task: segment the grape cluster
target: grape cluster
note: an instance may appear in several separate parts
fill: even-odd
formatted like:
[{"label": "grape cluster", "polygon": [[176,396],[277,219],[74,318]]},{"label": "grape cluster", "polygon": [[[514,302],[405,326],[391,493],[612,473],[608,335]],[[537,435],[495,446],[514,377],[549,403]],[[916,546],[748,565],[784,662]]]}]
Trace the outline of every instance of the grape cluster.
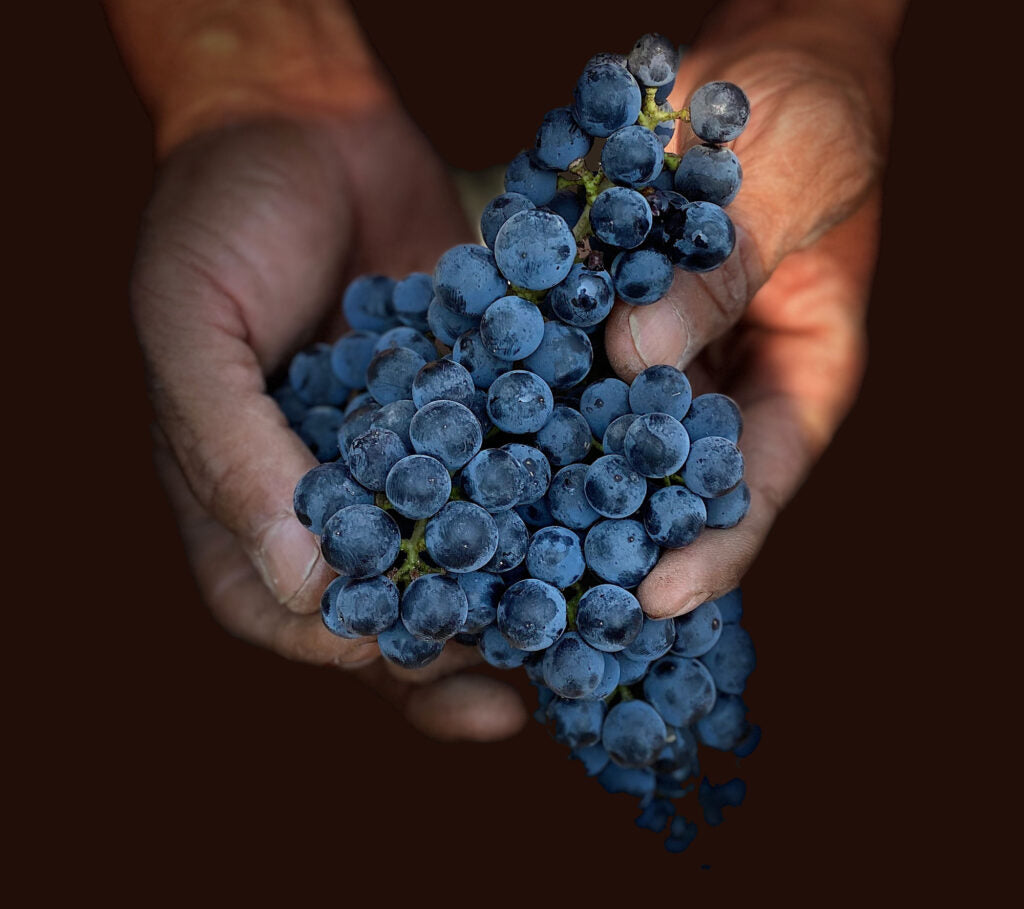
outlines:
[{"label": "grape cluster", "polygon": [[[634,593],[664,551],[689,546],[706,527],[731,528],[745,516],[750,502],[739,441],[743,422],[737,405],[722,393],[694,396],[685,374],[668,365],[651,366],[628,385],[614,375],[593,339],[617,299],[648,306],[668,292],[676,268],[700,272],[719,267],[732,252],[736,232],[723,208],[739,190],[741,167],[725,143],[739,135],[749,116],[749,102],[737,86],[716,81],[696,90],[688,111],[674,111],[665,103],[678,67],[678,51],[660,35],[645,35],[628,55],[601,54],[588,61],[569,105],[546,113],[532,148],[508,165],[504,192],[489,202],[480,218],[484,245],[463,244],[446,251],[431,274],[362,276],[348,286],[341,305],[351,330],[331,345],[321,343],[297,354],[274,395],[291,424],[322,463],[299,480],[293,501],[299,521],[320,538],[324,560],[339,573],[322,596],[326,628],[343,637],[376,636],[382,656],[403,668],[422,668],[438,656],[449,639],[477,647],[485,662],[500,668],[524,667],[541,694],[538,716],[608,790],[632,793],[643,801],[639,825],[662,831],[697,767],[697,743],[747,754],[757,739],[740,696],[754,660],[750,637],[739,627],[739,591],[674,620],[646,618]],[[703,142],[680,158],[663,152],[677,121],[688,119]],[[701,789],[705,811],[736,803],[736,786]],[[674,817],[666,845],[677,852],[692,840],[692,824]]]}]

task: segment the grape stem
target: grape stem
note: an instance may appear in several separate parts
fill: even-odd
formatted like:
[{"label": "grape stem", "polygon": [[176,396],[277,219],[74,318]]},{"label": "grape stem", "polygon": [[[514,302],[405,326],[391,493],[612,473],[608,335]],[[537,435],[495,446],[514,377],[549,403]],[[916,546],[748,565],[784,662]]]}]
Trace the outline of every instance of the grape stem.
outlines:
[{"label": "grape stem", "polygon": [[655,99],[658,88],[646,88],[645,96],[642,109],[637,121],[638,124],[653,130],[655,126],[663,122],[674,119],[678,119],[689,122],[689,112],[686,108],[675,111],[661,111]]},{"label": "grape stem", "polygon": [[426,547],[425,541],[426,519],[420,519],[415,524],[409,539],[403,539],[400,545],[400,550],[405,553],[405,560],[401,566],[388,572],[388,576],[393,583],[404,586],[422,575],[434,573],[444,574],[443,570],[431,566],[421,559],[421,554]]}]

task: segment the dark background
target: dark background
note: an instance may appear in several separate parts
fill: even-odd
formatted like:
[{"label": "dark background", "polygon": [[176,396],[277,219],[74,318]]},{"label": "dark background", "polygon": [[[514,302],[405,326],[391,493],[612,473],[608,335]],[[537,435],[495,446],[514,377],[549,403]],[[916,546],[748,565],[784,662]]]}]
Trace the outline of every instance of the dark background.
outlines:
[{"label": "dark background", "polygon": [[[389,902],[403,893],[491,901],[565,892],[594,901],[618,891],[645,902],[711,880],[720,894],[782,885],[831,904],[894,875],[908,884],[930,862],[948,824],[964,830],[964,798],[950,783],[953,722],[964,718],[944,679],[957,671],[936,637],[961,601],[952,563],[968,558],[970,506],[940,493],[956,465],[930,452],[949,433],[950,405],[964,371],[937,384],[938,363],[963,339],[953,314],[964,301],[938,199],[946,193],[942,145],[955,139],[955,127],[941,125],[956,101],[934,89],[952,42],[938,4],[913,5],[896,55],[897,90],[880,259],[870,313],[871,363],[859,402],[802,491],[785,512],[745,583],[746,617],[760,660],[746,698],[765,739],[740,772],[749,785],[747,802],[682,856],[667,856],[658,838],[633,826],[633,800],[605,794],[535,722],[508,744],[439,745],[418,735],[383,701],[345,674],[294,665],[229,638],[209,618],[192,583],[171,515],[149,462],[148,404],[125,295],[136,225],[153,177],[150,128],[97,7],[79,3],[59,24],[39,23],[20,51],[26,60],[14,144],[24,165],[8,175],[12,194],[28,196],[11,269],[26,282],[12,291],[9,357],[17,380],[8,386],[20,442],[7,450],[30,479],[12,489],[18,561],[8,569],[28,581],[8,605],[10,666],[26,663],[9,690],[21,772],[13,796],[31,809],[15,816],[29,855],[46,858],[39,888],[90,885],[133,893],[232,893],[253,885],[348,896],[363,887]],[[418,122],[451,163],[468,169],[507,161],[528,142],[543,111],[563,102],[584,60],[597,50],[626,49],[638,34],[655,29],[689,42],[709,4],[592,4],[552,16],[544,3],[420,5],[417,10],[360,2],[359,14]],[[466,41],[485,46],[492,69],[467,86],[444,47]],[[469,145],[458,138],[458,101],[502,106]]]}]

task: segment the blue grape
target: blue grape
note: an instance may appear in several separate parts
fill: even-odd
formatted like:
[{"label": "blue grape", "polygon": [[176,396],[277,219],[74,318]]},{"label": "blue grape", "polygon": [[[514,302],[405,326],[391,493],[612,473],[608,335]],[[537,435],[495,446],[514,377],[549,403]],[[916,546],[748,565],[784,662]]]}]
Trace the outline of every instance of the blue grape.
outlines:
[{"label": "blue grape", "polygon": [[418,639],[440,642],[446,641],[458,632],[468,615],[468,601],[465,593],[453,577],[437,574],[426,574],[413,579],[405,589],[401,602],[401,618],[409,633]]},{"label": "blue grape", "polygon": [[628,397],[629,387],[622,380],[615,378],[605,378],[592,383],[586,388],[581,396],[579,409],[589,424],[593,436],[597,439],[602,439],[611,422],[617,418],[630,412]]},{"label": "blue grape", "polygon": [[438,354],[434,344],[419,331],[404,325],[399,325],[381,334],[373,350],[377,352],[388,349],[402,347],[418,353],[427,363],[437,358]]},{"label": "blue grape", "polygon": [[374,354],[367,369],[366,378],[367,388],[379,404],[387,404],[392,402],[411,398],[413,381],[417,373],[426,363],[423,357],[412,350],[405,348],[391,348]]},{"label": "blue grape", "polygon": [[537,206],[547,205],[557,193],[557,172],[544,167],[537,159],[534,151],[523,151],[512,160],[505,171],[504,186],[507,193],[516,193],[524,196]]},{"label": "blue grape", "polygon": [[324,524],[329,517],[342,508],[357,504],[373,504],[373,494],[356,482],[345,465],[339,462],[334,462],[317,466],[304,474],[295,487],[293,498],[293,507],[299,521],[313,533],[319,536],[323,531]]},{"label": "blue grape", "polygon": [[698,792],[698,799],[703,809],[705,822],[710,826],[716,826],[722,823],[723,819],[722,808],[726,806],[734,807],[740,805],[744,799],[746,792],[746,784],[740,779],[736,778],[718,786],[713,785],[705,778],[701,782]]},{"label": "blue grape", "polygon": [[720,207],[710,202],[691,202],[679,211],[674,210],[661,218],[661,228],[651,244],[664,253],[672,263],[687,271],[696,272],[706,272],[717,268],[728,258],[735,246],[735,228],[727,213]]},{"label": "blue grape", "polygon": [[532,354],[540,344],[544,336],[544,319],[536,305],[518,296],[506,296],[492,303],[483,316],[480,323],[480,338],[486,349],[497,358],[506,361],[520,360]]},{"label": "blue grape", "polygon": [[601,154],[601,163],[606,176],[614,183],[635,188],[646,186],[655,180],[663,168],[664,158],[663,146],[658,136],[645,126],[634,125],[624,127],[607,138]]},{"label": "blue grape", "polygon": [[670,775],[674,774],[685,777],[697,772],[698,768],[698,743],[696,737],[690,729],[684,727],[680,728],[672,727],[670,731],[670,739],[653,765],[653,769],[659,774]]},{"label": "blue grape", "polygon": [[686,850],[694,841],[698,832],[697,826],[678,815],[672,822],[670,828],[670,835],[665,842],[665,849],[671,853],[677,854]]},{"label": "blue grape", "polygon": [[742,480],[744,465],[743,455],[733,442],[723,438],[712,436],[699,439],[693,443],[682,474],[687,487],[697,494],[705,498],[713,498],[724,495],[734,488]]},{"label": "blue grape", "polygon": [[605,431],[602,441],[602,448],[606,454],[623,454],[625,436],[632,423],[639,418],[638,414],[627,413],[612,420]]},{"label": "blue grape", "polygon": [[587,643],[599,650],[610,653],[621,651],[632,643],[640,632],[645,619],[639,603],[633,594],[615,585],[603,584],[591,588],[580,598],[576,619],[577,630]]},{"label": "blue grape", "polygon": [[654,365],[646,369],[635,377],[629,389],[629,402],[631,410],[637,414],[662,413],[667,414],[682,422],[691,407],[692,393],[690,384],[684,373],[669,365]]},{"label": "blue grape", "polygon": [[451,572],[458,573],[476,571],[488,563],[498,547],[498,530],[494,520],[488,512],[474,503],[462,501],[448,502],[427,524],[425,537],[426,549],[435,563]]},{"label": "blue grape", "polygon": [[716,599],[715,602],[719,610],[723,624],[737,624],[741,621],[743,612],[742,605],[742,592],[740,588],[736,588]]},{"label": "blue grape", "polygon": [[643,683],[644,696],[668,724],[685,728],[710,713],[715,704],[716,690],[711,675],[700,661],[670,655],[657,660],[652,666]]},{"label": "blue grape", "polygon": [[[380,407],[368,391],[363,391],[355,394],[346,402],[343,409],[343,413],[347,417],[356,410],[366,406],[371,405],[375,409]],[[365,375],[363,380],[365,383]]]},{"label": "blue grape", "polygon": [[487,247],[493,250],[496,236],[501,227],[512,215],[522,211],[537,208],[530,199],[518,192],[506,192],[495,197],[486,205],[481,216],[480,226],[482,238]]},{"label": "blue grape", "polygon": [[[603,771],[608,764],[609,760],[607,753],[600,744],[598,744],[575,748],[569,756],[582,762],[587,776],[595,776]],[[581,711],[592,709],[589,705],[598,705],[602,708],[601,720],[603,724],[603,709],[604,705],[602,701],[580,700],[566,700],[564,704],[571,705]],[[600,741],[600,727],[599,725],[597,741]]]},{"label": "blue grape", "polygon": [[393,306],[396,318],[404,325],[414,328],[422,332],[428,330],[427,313],[429,305],[434,296],[432,275],[420,272],[414,272],[395,285],[392,295]]},{"label": "blue grape", "polygon": [[331,349],[330,364],[335,376],[345,385],[352,388],[360,388],[366,385],[366,371],[376,349],[376,345],[380,338],[379,333],[366,331],[349,331],[336,341]]},{"label": "blue grape", "polygon": [[[709,393],[694,398],[688,412],[681,419],[692,442],[708,436],[716,436],[728,439],[734,443],[738,442],[742,431],[742,418],[739,408],[731,398],[723,394]],[[672,412],[659,408],[653,408],[665,412]]]},{"label": "blue grape", "polygon": [[573,112],[576,120],[585,131],[595,137],[607,137],[616,130],[636,122],[640,113],[642,101],[640,89],[632,75],[624,68],[613,63],[604,62],[589,66],[582,74],[575,87]]},{"label": "blue grape", "polygon": [[466,406],[475,394],[476,386],[471,375],[465,367],[451,359],[440,359],[424,364],[416,374],[411,386],[411,396],[417,407],[421,409],[431,402],[440,400],[455,401]]},{"label": "blue grape", "polygon": [[526,557],[527,568],[531,576],[561,589],[569,587],[577,582],[583,575],[586,567],[579,538],[573,531],[556,525],[543,528],[535,533],[530,541]]},{"label": "blue grape", "polygon": [[349,448],[347,460],[351,473],[360,484],[368,489],[380,492],[384,491],[388,474],[392,467],[409,454],[399,435],[387,430],[371,428],[353,440]]},{"label": "blue grape", "polygon": [[701,603],[696,609],[675,618],[675,640],[672,647],[672,652],[679,656],[690,658],[701,657],[716,644],[722,632],[723,624],[719,609],[714,600]]},{"label": "blue grape", "polygon": [[326,344],[316,344],[310,348],[296,353],[289,365],[289,382],[296,393],[307,405],[340,405],[345,399],[350,388],[337,377],[331,367],[331,356],[332,348]]},{"label": "blue grape", "polygon": [[611,696],[618,687],[621,676],[621,667],[613,654],[603,652],[604,670],[601,680],[591,697],[602,699]]},{"label": "blue grape", "polygon": [[635,587],[646,577],[657,561],[659,552],[658,546],[648,537],[642,525],[634,520],[625,519],[621,520],[603,520],[588,531],[584,546],[587,565],[603,580],[627,588]]},{"label": "blue grape", "polygon": [[561,282],[571,270],[576,254],[576,241],[565,220],[553,213],[541,210],[524,210],[511,216],[502,226],[495,239],[494,258],[502,274],[514,285],[532,290],[546,290]]},{"label": "blue grape", "polygon": [[696,723],[696,733],[702,743],[719,750],[730,751],[739,746],[749,734],[750,726],[746,719],[747,707],[739,696],[725,694],[718,698],[713,709]]},{"label": "blue grape", "polygon": [[674,81],[679,65],[679,56],[677,48],[668,38],[656,33],[648,33],[638,39],[627,58],[627,66],[639,84],[646,87],[658,87],[667,85]]},{"label": "blue grape", "polygon": [[338,408],[328,405],[319,405],[308,408],[296,429],[298,435],[318,460],[322,462],[332,461],[339,456],[338,433],[345,419],[343,414]]},{"label": "blue grape", "polygon": [[734,489],[722,496],[705,500],[708,527],[723,529],[730,528],[737,524],[745,517],[749,510],[751,499],[749,487],[742,479]]},{"label": "blue grape", "polygon": [[480,450],[482,443],[482,433],[479,421],[465,405],[450,400],[440,400],[429,403],[417,412],[410,423],[410,438],[415,449],[419,453],[432,455],[442,462],[449,471],[460,469]]},{"label": "blue grape", "polygon": [[347,639],[354,640],[362,636],[347,626],[338,607],[338,594],[350,579],[343,577],[336,577],[326,588],[321,597],[321,617],[324,625],[332,634]]},{"label": "blue grape", "polygon": [[529,533],[521,517],[514,511],[508,510],[491,515],[498,530],[498,542],[493,556],[481,569],[486,572],[503,574],[513,570],[522,563],[526,556],[529,539]]},{"label": "blue grape", "polygon": [[556,587],[536,579],[528,578],[514,583],[506,589],[499,602],[496,623],[501,632],[512,645],[522,650],[537,651],[550,647],[565,631],[567,620],[566,603],[563,595]]},{"label": "blue grape", "polygon": [[540,376],[525,370],[513,370],[498,377],[488,390],[487,411],[495,426],[504,431],[515,434],[535,433],[543,427],[553,411],[553,397],[549,386]]},{"label": "blue grape", "polygon": [[628,768],[620,766],[614,762],[610,762],[598,776],[598,783],[608,792],[613,794],[624,793],[640,799],[642,804],[646,804],[654,795],[657,783],[656,776],[649,768]]},{"label": "blue grape", "polygon": [[411,441],[409,435],[409,427],[417,409],[413,401],[407,399],[403,399],[386,404],[371,415],[369,425],[371,429],[383,429],[391,431],[399,437],[406,449],[411,449]]},{"label": "blue grape", "polygon": [[[674,184],[674,173],[665,166],[659,175],[650,185],[653,188],[660,191],[669,191],[673,190]],[[657,217],[657,213],[655,213],[655,218]],[[654,210],[652,204],[652,211]]]},{"label": "blue grape", "polygon": [[689,439],[680,422],[670,415],[662,413],[649,413],[642,416],[629,426],[624,439],[623,450],[626,460],[642,475],[653,478],[661,478],[673,475],[686,463],[690,449]]},{"label": "blue grape", "polygon": [[518,504],[526,483],[526,471],[513,455],[501,449],[484,449],[465,465],[461,474],[462,489],[471,500],[492,513],[508,510]]},{"label": "blue grape", "polygon": [[480,389],[488,389],[497,377],[511,368],[511,364],[495,356],[484,343],[478,329],[471,329],[459,336],[453,348],[452,357],[454,361],[468,371],[476,387]]},{"label": "blue grape", "polygon": [[704,501],[698,496],[679,485],[659,489],[648,499],[644,511],[644,527],[652,540],[667,549],[679,549],[689,545],[696,540],[705,526],[707,513]]},{"label": "blue grape", "polygon": [[571,109],[567,107],[552,109],[545,115],[536,135],[535,159],[542,165],[556,171],[565,171],[573,161],[587,156],[593,143],[592,137],[584,132],[573,116]]},{"label": "blue grape", "polygon": [[555,405],[547,422],[536,434],[536,445],[545,455],[552,465],[560,467],[583,460],[590,451],[592,438],[589,426],[584,418],[578,411],[564,405]]},{"label": "blue grape", "polygon": [[643,809],[635,822],[637,826],[658,833],[663,832],[676,810],[672,800],[660,798],[653,801]]},{"label": "blue grape", "polygon": [[556,696],[549,704],[546,712],[548,717],[555,725],[554,738],[561,743],[575,749],[590,749],[598,746],[605,714],[605,706],[602,701],[589,699],[567,699]]},{"label": "blue grape", "polygon": [[478,645],[479,652],[485,661],[490,665],[503,669],[509,669],[521,666],[530,654],[526,651],[512,646],[506,639],[496,625],[490,625],[483,630]]},{"label": "blue grape", "polygon": [[411,669],[422,668],[435,660],[443,650],[444,642],[420,639],[413,636],[408,630],[403,622],[399,619],[390,628],[378,635],[377,643],[383,657],[402,668]]},{"label": "blue grape", "polygon": [[461,633],[479,633],[495,622],[497,605],[504,588],[503,582],[494,574],[482,572],[471,572],[457,575],[457,582],[467,598],[468,614],[460,629]]},{"label": "blue grape", "polygon": [[337,433],[337,442],[342,458],[347,458],[349,447],[355,438],[371,428],[370,423],[375,413],[380,409],[380,405],[376,403],[369,403],[356,408],[346,413]]},{"label": "blue grape", "polygon": [[552,288],[546,299],[557,317],[568,324],[583,328],[596,326],[608,316],[614,303],[615,295],[611,278],[607,271],[589,269],[581,263],[576,263],[562,282]]},{"label": "blue grape", "polygon": [[585,207],[585,198],[577,188],[567,188],[558,192],[544,207],[544,209],[562,217],[571,228],[575,227]]},{"label": "blue grape", "polygon": [[429,305],[427,313],[427,319],[430,331],[444,344],[450,347],[454,345],[459,337],[467,331],[477,327],[479,319],[473,316],[468,316],[453,312],[436,296]]},{"label": "blue grape", "polygon": [[[450,310],[458,314],[469,316],[480,316],[492,302],[506,293],[507,283],[496,265],[494,255],[487,248],[473,244],[460,244],[450,249],[440,257],[434,273],[434,286],[437,297]],[[467,329],[463,328],[456,336]]]},{"label": "blue grape", "polygon": [[702,661],[709,671],[719,691],[728,694],[742,694],[748,677],[755,667],[756,659],[753,643],[748,633],[737,624],[725,624],[718,642],[702,657]]},{"label": "blue grape", "polygon": [[300,423],[307,410],[308,406],[289,383],[284,383],[270,393],[290,424],[294,426]]},{"label": "blue grape", "polygon": [[674,188],[692,202],[699,201],[708,202],[724,207],[734,200],[740,188],[742,180],[742,168],[737,157],[730,149],[704,145],[691,147],[683,157],[675,173]]},{"label": "blue grape", "polygon": [[[760,726],[756,725],[750,725],[747,733],[743,740],[732,749],[735,756],[742,758],[750,756],[759,744],[762,736],[762,731]],[[731,696],[725,695],[726,698]]]},{"label": "blue grape", "polygon": [[627,655],[624,650],[613,654],[620,666],[620,685],[628,686],[636,683],[644,678],[652,661],[632,658]]},{"label": "blue grape", "polygon": [[611,64],[619,66],[623,68],[627,68],[628,60],[627,55],[609,52],[599,52],[591,57],[585,65],[583,70],[585,71],[601,64]]},{"label": "blue grape", "polygon": [[566,632],[548,648],[544,655],[543,664],[545,684],[560,697],[574,699],[592,695],[604,676],[604,655],[590,646],[575,632]]},{"label": "blue grape", "polygon": [[[667,147],[674,135],[677,120],[672,119],[656,124],[653,131],[663,149]],[[657,176],[649,185],[663,189],[672,189],[674,185],[674,174],[668,172],[668,178],[663,181],[659,178],[669,169],[663,167]],[[671,114],[674,110],[670,104],[659,102],[657,106],[659,112]]]},{"label": "blue grape", "polygon": [[656,758],[666,743],[667,729],[663,719],[651,705],[641,700],[631,700],[618,703],[607,714],[602,731],[602,744],[613,762],[622,767],[631,768],[648,767]]},{"label": "blue grape", "polygon": [[622,455],[606,455],[599,458],[589,466],[585,479],[584,490],[588,501],[595,510],[604,517],[613,518],[625,518],[637,511],[643,503],[647,493],[647,482],[630,465]]},{"label": "blue grape", "polygon": [[582,381],[589,372],[593,361],[593,350],[590,340],[584,332],[577,328],[551,321],[544,324],[543,338],[537,350],[523,360],[524,367],[543,379],[552,388],[568,388]]},{"label": "blue grape", "polygon": [[538,501],[547,493],[551,478],[551,469],[547,458],[536,448],[519,443],[508,443],[501,448],[513,456],[522,467],[524,471],[524,485],[519,497],[519,504],[531,504]]},{"label": "blue grape", "polygon": [[642,243],[650,231],[653,223],[651,207],[644,196],[633,189],[617,186],[602,191],[593,202],[590,215],[591,226],[598,239],[612,246],[624,249],[634,249]]},{"label": "blue grape", "polygon": [[668,653],[674,643],[675,637],[674,619],[653,619],[645,616],[639,633],[627,647],[624,655],[635,660],[649,662],[657,659]]},{"label": "blue grape", "polygon": [[342,579],[335,596],[338,612],[346,627],[360,635],[368,636],[375,635],[387,630],[399,617],[399,593],[397,587],[382,575],[364,579]]},{"label": "blue grape", "polygon": [[400,460],[391,469],[387,476],[385,490],[388,499],[397,511],[405,517],[415,520],[431,517],[439,511],[448,500],[451,490],[451,478],[445,466],[438,460],[428,455],[414,454]]},{"label": "blue grape", "polygon": [[750,113],[750,102],[742,89],[730,82],[716,81],[701,86],[692,96],[689,106],[690,122],[695,134],[707,143],[722,144],[736,139],[746,127]]},{"label": "blue grape", "polygon": [[379,507],[367,504],[357,504],[340,509],[326,521],[321,539],[321,551],[326,562],[341,574],[350,578],[365,578],[385,572],[393,563],[400,549],[401,535],[393,519]]},{"label": "blue grape", "polygon": [[481,432],[485,437],[493,428],[493,424],[487,411],[487,405],[488,395],[487,391],[477,388],[472,397],[466,405],[477,419],[481,428]]},{"label": "blue grape", "polygon": [[617,295],[626,302],[633,305],[648,305],[662,299],[672,286],[674,275],[670,258],[658,250],[648,248],[625,251],[614,258],[610,269]]},{"label": "blue grape", "polygon": [[385,331],[394,324],[394,311],[392,297],[395,284],[393,279],[380,275],[364,275],[354,280],[344,292],[342,304],[343,313],[348,324],[352,329],[379,332]]},{"label": "blue grape", "polygon": [[535,527],[546,527],[553,523],[555,519],[552,514],[545,499],[541,498],[535,502],[524,505],[516,506],[515,510],[523,519],[527,525]]},{"label": "blue grape", "polygon": [[585,495],[585,482],[588,465],[582,464],[573,464],[559,470],[552,479],[548,494],[548,505],[552,517],[560,523],[574,530],[583,530],[598,520],[600,516],[591,506]]}]

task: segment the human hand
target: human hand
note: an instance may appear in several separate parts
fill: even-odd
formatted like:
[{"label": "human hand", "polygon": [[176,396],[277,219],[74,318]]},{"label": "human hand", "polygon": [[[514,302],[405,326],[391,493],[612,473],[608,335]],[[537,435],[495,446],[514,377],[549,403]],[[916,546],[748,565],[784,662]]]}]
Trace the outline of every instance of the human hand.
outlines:
[{"label": "human hand", "polygon": [[174,150],[163,165],[143,225],[132,287],[133,314],[146,359],[157,424],[157,462],[181,526],[187,553],[202,594],[217,620],[233,634],[294,660],[353,669],[402,709],[414,726],[438,738],[492,739],[511,735],[526,721],[524,706],[511,688],[489,677],[450,675],[477,658],[475,649],[452,647],[427,669],[410,672],[382,662],[373,639],[345,640],[326,631],[319,613],[320,595],[333,574],[322,559],[317,538],[300,525],[291,508],[295,483],[316,462],[265,390],[264,377],[279,367],[294,350],[320,333],[331,338],[341,331],[340,290],[342,281],[364,272],[404,273],[432,266],[441,251],[465,239],[467,229],[441,165],[411,122],[390,102],[363,116],[255,119],[202,133]]},{"label": "human hand", "polygon": [[[720,391],[734,396],[744,414],[743,452],[752,505],[746,518],[732,530],[706,530],[691,546],[666,553],[638,590],[645,612],[657,618],[679,615],[736,587],[761,547],[774,520],[826,446],[855,398],[865,360],[865,313],[876,254],[880,200],[879,184],[889,120],[888,57],[904,4],[884,1],[855,5],[839,1],[829,4],[788,3],[790,8],[809,7],[812,12],[764,15],[753,3],[727,5],[717,27],[684,59],[670,103],[681,109],[697,87],[711,80],[733,81],[748,93],[752,113],[746,130],[733,145],[744,171],[743,186],[728,211],[737,228],[737,248],[720,269],[704,274],[678,272],[669,295],[650,307],[618,305],[609,319],[605,340],[613,366],[627,381],[648,366],[663,363],[686,369],[697,393]],[[676,129],[675,143],[688,136],[696,144],[688,127]]]}]

